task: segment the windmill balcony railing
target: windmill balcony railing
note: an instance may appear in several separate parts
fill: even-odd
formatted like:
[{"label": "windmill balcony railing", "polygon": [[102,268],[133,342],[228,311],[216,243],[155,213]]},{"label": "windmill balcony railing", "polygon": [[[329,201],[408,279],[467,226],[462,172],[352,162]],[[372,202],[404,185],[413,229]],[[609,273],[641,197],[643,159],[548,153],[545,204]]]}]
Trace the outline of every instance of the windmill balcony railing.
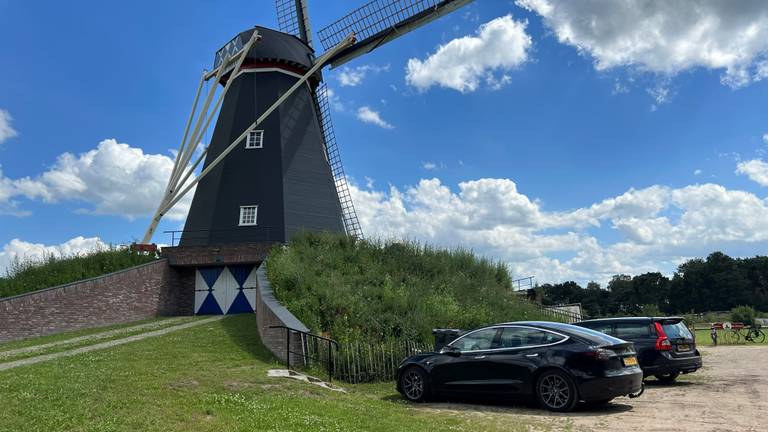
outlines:
[{"label": "windmill balcony railing", "polygon": [[170,235],[171,239],[170,247],[178,246],[183,237],[186,244],[191,246],[207,244],[208,240],[213,234],[219,241],[240,243],[245,242],[261,242],[276,241],[281,240],[273,238],[272,234],[278,234],[280,230],[275,230],[271,227],[253,226],[244,226],[232,229],[210,230],[184,230],[164,231],[164,233]]}]

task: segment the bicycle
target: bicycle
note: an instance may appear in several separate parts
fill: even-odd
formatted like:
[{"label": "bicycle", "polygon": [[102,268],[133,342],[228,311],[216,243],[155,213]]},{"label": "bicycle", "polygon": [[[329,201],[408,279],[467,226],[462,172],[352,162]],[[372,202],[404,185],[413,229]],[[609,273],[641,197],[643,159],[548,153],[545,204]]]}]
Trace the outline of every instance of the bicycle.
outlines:
[{"label": "bicycle", "polygon": [[766,337],[765,333],[761,330],[759,325],[754,325],[747,329],[746,330],[746,335],[744,337],[746,342],[759,343],[763,343]]},{"label": "bicycle", "polygon": [[723,332],[722,337],[724,343],[729,345],[738,344],[742,337],[739,331],[742,327],[738,322],[735,326],[729,322],[723,322],[721,328]]}]

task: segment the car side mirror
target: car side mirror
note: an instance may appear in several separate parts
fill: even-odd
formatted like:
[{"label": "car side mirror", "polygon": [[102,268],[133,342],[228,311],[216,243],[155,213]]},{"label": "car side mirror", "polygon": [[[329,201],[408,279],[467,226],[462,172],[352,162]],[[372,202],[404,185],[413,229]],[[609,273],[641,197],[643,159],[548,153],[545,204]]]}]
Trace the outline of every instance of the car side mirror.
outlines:
[{"label": "car side mirror", "polygon": [[446,345],[440,350],[441,354],[445,354],[450,356],[457,357],[461,355],[461,351],[456,347],[450,345]]}]

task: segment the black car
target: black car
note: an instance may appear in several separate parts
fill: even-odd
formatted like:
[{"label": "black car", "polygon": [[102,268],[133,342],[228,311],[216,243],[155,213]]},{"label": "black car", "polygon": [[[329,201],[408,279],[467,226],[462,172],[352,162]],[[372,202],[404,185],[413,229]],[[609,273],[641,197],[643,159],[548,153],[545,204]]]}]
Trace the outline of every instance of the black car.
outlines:
[{"label": "black car", "polygon": [[630,317],[628,318],[612,318],[589,320],[577,323],[580,326],[605,333],[621,339],[633,342],[637,353],[639,362],[645,376],[655,376],[660,382],[671,383],[682,373],[690,373],[702,368],[702,359],[696,345],[694,337],[681,317]]},{"label": "black car", "polygon": [[638,395],[642,389],[642,372],[639,367],[632,344],[608,335],[573,325],[549,322],[512,322],[485,327],[465,333],[441,349],[440,353],[426,353],[409,357],[400,364],[397,374],[397,390],[410,400],[421,401],[433,395],[471,395],[536,398],[541,405],[553,411],[570,411],[580,401],[591,403],[606,403],[617,396]]}]

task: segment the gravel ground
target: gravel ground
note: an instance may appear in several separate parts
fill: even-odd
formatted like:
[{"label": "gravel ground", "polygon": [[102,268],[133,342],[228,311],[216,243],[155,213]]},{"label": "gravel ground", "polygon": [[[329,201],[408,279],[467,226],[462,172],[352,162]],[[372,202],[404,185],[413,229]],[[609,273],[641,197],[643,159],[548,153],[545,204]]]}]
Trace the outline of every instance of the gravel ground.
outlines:
[{"label": "gravel ground", "polygon": [[471,418],[489,417],[500,424],[524,420],[536,425],[531,430],[623,431],[768,431],[768,346],[721,346],[701,348],[705,367],[695,373],[681,376],[678,382],[672,385],[660,385],[652,378],[647,381],[645,394],[636,399],[618,398],[606,406],[599,408],[582,407],[569,414],[555,414],[533,407],[504,406],[475,403],[436,402],[422,405],[418,409],[447,412]]}]

